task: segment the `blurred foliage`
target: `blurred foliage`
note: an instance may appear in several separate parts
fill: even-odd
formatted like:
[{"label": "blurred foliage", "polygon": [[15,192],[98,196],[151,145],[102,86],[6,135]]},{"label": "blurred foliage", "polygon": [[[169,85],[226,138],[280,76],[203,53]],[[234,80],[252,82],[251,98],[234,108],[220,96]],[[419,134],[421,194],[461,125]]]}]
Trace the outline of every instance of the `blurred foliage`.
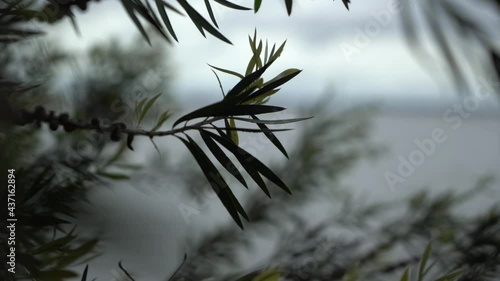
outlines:
[{"label": "blurred foliage", "polygon": [[[401,13],[403,32],[410,48],[416,55],[418,60],[429,66],[431,75],[436,67],[442,67],[439,63],[444,62],[458,93],[467,94],[473,94],[477,89],[478,82],[488,82],[495,92],[500,95],[499,85],[500,81],[500,45],[498,44],[500,36],[499,31],[495,26],[499,19],[499,0],[471,1],[417,1],[401,0]],[[435,55],[434,49],[438,51],[438,55]],[[426,38],[431,38],[430,45],[429,42]]]}]

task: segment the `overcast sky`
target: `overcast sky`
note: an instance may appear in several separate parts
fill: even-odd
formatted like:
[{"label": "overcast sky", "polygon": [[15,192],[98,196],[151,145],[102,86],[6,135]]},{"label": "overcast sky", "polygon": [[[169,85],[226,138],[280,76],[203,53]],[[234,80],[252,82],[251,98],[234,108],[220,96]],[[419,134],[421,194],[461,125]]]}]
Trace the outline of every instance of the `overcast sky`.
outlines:
[{"label": "overcast sky", "polygon": [[[198,93],[211,100],[211,95],[220,95],[218,84],[206,63],[243,72],[250,56],[248,37],[257,28],[259,37],[279,43],[287,39],[287,46],[281,58],[268,72],[268,78],[291,66],[304,70],[299,76],[283,88],[288,97],[306,98],[332,92],[343,98],[354,98],[363,97],[387,99],[413,97],[436,99],[450,94],[451,90],[443,75],[431,76],[409,51],[400,31],[400,12],[395,11],[395,0],[353,1],[350,12],[346,10],[341,1],[310,0],[306,1],[295,1],[293,15],[288,17],[282,1],[266,1],[259,12],[230,10],[216,4],[212,5],[221,30],[233,43],[233,47],[209,35],[204,39],[189,19],[173,14],[171,18],[180,42],[171,46],[167,45],[177,71],[174,82],[174,88],[186,100]],[[81,50],[97,42],[101,42],[113,36],[126,41],[139,33],[126,14],[119,1],[103,1],[98,3],[92,3],[86,13],[77,13],[77,20],[82,36],[78,37],[67,19],[49,29],[49,35],[68,48]],[[190,1],[202,14],[207,15],[202,1]],[[228,90],[237,81],[225,76],[222,82]],[[360,45],[360,36],[365,36]],[[250,7],[253,1],[248,1]]]}]

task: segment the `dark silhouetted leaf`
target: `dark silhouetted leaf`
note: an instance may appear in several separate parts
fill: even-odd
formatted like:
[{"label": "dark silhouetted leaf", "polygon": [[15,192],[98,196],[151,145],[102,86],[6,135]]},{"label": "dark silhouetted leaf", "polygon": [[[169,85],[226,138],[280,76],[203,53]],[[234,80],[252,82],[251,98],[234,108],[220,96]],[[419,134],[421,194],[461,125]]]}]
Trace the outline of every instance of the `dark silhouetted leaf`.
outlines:
[{"label": "dark silhouetted leaf", "polygon": [[132,134],[128,134],[127,139],[127,145],[129,149],[133,151],[134,150],[132,146],[133,141],[134,139],[134,135]]},{"label": "dark silhouetted leaf", "polygon": [[[282,180],[276,175],[265,165],[259,160],[238,146],[233,143],[230,139],[219,136],[210,132],[207,132],[212,138],[221,144],[238,158],[243,167],[249,167],[253,170],[257,171],[279,187],[288,193],[291,194],[290,190]],[[222,130],[218,132],[223,134]]]},{"label": "dark silhouetted leaf", "polygon": [[245,101],[246,101],[257,98],[258,97],[265,94],[270,91],[273,90],[278,87],[292,79],[296,76],[302,71],[300,70],[296,70],[283,77],[276,80],[266,85],[260,89],[253,93],[244,100]]},{"label": "dark silhouetted leaf", "polygon": [[248,188],[247,184],[239,171],[232,161],[229,159],[219,146],[215,143],[213,139],[210,138],[208,134],[201,133],[204,131],[200,131],[201,136],[208,148],[224,168],[229,172],[243,185],[247,188]]},{"label": "dark silhouetted leaf", "polygon": [[211,64],[207,64],[211,67],[215,69],[224,73],[225,73],[241,78],[239,79],[243,79],[245,77],[241,74],[237,73],[237,72],[225,69],[210,65]]},{"label": "dark silhouetted leaf", "polygon": [[86,281],[87,279],[88,270],[88,266],[87,264],[82,275],[81,281]]},{"label": "dark silhouetted leaf", "polygon": [[223,41],[229,44],[233,44],[216,29],[197,12],[194,8],[190,6],[186,0],[177,0],[180,5],[181,5],[193,22],[200,30],[200,31],[204,36],[203,29],[207,31],[214,36]]},{"label": "dark silhouetted leaf", "polygon": [[[290,158],[289,157],[287,153],[286,150],[279,140],[274,134],[274,133],[270,131],[270,130],[267,126],[262,123],[257,123],[257,124],[262,131],[269,140],[283,153],[286,158]],[[256,116],[252,116],[253,119],[258,120],[259,120]]]},{"label": "dark silhouetted leaf", "polygon": [[273,62],[273,60],[270,61],[270,62],[254,72],[246,76],[239,82],[227,93],[226,98],[226,99],[230,99],[235,97],[236,96],[244,90],[254,82],[261,77],[261,76]]},{"label": "dark silhouetted leaf", "polygon": [[151,44],[150,39],[141,23],[135,14],[132,2],[129,1],[131,0],[123,0],[121,1],[125,9],[134,23],[137,27],[141,33],[148,43],[150,46]]},{"label": "dark silhouetted leaf", "polygon": [[210,17],[214,25],[218,28],[218,25],[215,18],[210,2],[210,0],[204,0],[205,2],[206,7]]},{"label": "dark silhouetted leaf", "polygon": [[347,9],[348,10],[349,10],[350,0],[342,0],[342,1]]},{"label": "dark silhouetted leaf", "polygon": [[260,8],[261,4],[262,4],[262,0],[255,0],[254,3],[254,12],[257,13]]},{"label": "dark silhouetted leaf", "polygon": [[266,124],[275,125],[286,124],[298,122],[306,120],[313,118],[314,117],[287,119],[267,120],[253,119],[238,117],[232,117],[233,119],[245,122],[254,123]]},{"label": "dark silhouetted leaf", "polygon": [[122,266],[122,262],[120,261],[118,264],[120,269],[124,272],[127,277],[131,279],[129,280],[135,281],[135,280],[127,270]]},{"label": "dark silhouetted leaf", "polygon": [[174,127],[181,122],[191,120],[196,118],[205,117],[223,117],[230,116],[253,115],[269,113],[278,112],[286,109],[282,107],[263,105],[233,105],[223,101],[202,108],[194,111],[180,118],[174,123]]},{"label": "dark silhouetted leaf", "polygon": [[496,72],[497,78],[499,81],[500,79],[500,57],[493,49],[491,52],[491,56],[494,68]]},{"label": "dark silhouetted leaf", "polygon": [[172,26],[165,7],[166,3],[162,0],[155,0],[156,2],[157,8],[167,29],[173,38],[178,42],[178,40],[174,30]]},{"label": "dark silhouetted leaf", "polygon": [[219,172],[210,160],[198,145],[187,135],[188,141],[181,138],[179,138],[186,146],[188,148],[202,170],[209,183],[233,219],[238,225],[243,230],[243,225],[241,220],[238,214],[238,209],[236,205],[237,200],[227,184],[224,180]]},{"label": "dark silhouetted leaf", "polygon": [[216,2],[220,4],[229,8],[235,9],[238,10],[251,10],[251,9],[246,7],[235,4],[226,0],[213,0]]},{"label": "dark silhouetted leaf", "polygon": [[287,10],[288,15],[290,16],[292,12],[293,0],[285,0],[285,2]]}]

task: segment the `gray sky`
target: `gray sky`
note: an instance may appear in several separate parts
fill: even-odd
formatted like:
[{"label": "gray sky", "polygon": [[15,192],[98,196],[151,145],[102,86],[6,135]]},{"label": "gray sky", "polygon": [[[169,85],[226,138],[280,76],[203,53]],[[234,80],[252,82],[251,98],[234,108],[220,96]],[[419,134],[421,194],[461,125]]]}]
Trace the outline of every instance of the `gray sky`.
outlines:
[{"label": "gray sky", "polygon": [[[299,76],[283,88],[288,97],[307,98],[334,91],[336,95],[345,98],[369,97],[385,99],[399,97],[418,96],[422,98],[436,99],[451,89],[442,75],[432,78],[410,52],[400,33],[399,12],[394,10],[395,0],[376,0],[360,3],[356,1],[351,5],[351,11],[346,10],[341,1],[295,1],[293,15],[288,18],[282,1],[269,1],[263,4],[259,12],[230,10],[218,5],[213,6],[221,31],[233,42],[234,46],[226,44],[209,35],[204,39],[190,20],[173,14],[171,18],[180,42],[169,47],[173,65],[177,70],[174,81],[174,89],[188,100],[195,94],[202,94],[210,100],[218,98],[220,94],[217,82],[206,63],[243,72],[250,56],[248,37],[257,28],[260,37],[279,44],[287,38],[287,46],[282,56],[268,72],[268,79],[285,69],[293,67],[305,70]],[[86,13],[76,15],[83,37],[78,37],[67,19],[49,29],[47,34],[68,48],[82,50],[95,43],[105,41],[111,36],[126,41],[138,34],[136,28],[126,14],[119,1],[105,1],[91,4]],[[227,91],[237,80],[233,78],[222,75],[222,81]],[[207,15],[202,1],[192,1],[200,13]],[[197,83],[191,82],[194,76]]]}]

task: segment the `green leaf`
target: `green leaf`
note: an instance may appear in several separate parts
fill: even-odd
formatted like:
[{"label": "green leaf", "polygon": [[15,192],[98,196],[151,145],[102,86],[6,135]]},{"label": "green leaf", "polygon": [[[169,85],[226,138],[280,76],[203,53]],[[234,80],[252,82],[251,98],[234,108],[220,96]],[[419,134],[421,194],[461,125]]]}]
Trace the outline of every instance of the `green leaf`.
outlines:
[{"label": "green leaf", "polygon": [[167,29],[173,38],[178,42],[178,40],[174,30],[172,26],[165,8],[166,4],[163,0],[155,0],[156,2],[157,8],[164,23]]},{"label": "green leaf", "polygon": [[255,56],[251,56],[253,57],[250,59],[245,72],[246,75],[249,75],[253,70],[255,68],[257,64],[257,60]]},{"label": "green leaf", "polygon": [[[290,158],[289,157],[287,153],[286,150],[279,140],[274,134],[274,133],[270,131],[270,130],[265,124],[261,123],[256,123],[265,135],[283,154],[286,158]],[[256,120],[260,120],[257,117],[257,116],[252,115],[252,118]]]},{"label": "green leaf", "polygon": [[418,275],[418,281],[422,281],[424,277],[425,274],[424,274],[427,262],[432,248],[432,242],[429,242],[425,250],[420,263]]},{"label": "green leaf", "polygon": [[[252,155],[233,143],[230,139],[219,136],[210,132],[207,132],[210,136],[222,145],[237,157],[237,158],[243,166],[245,168],[251,168],[251,170],[257,171],[279,187],[287,193],[291,194],[291,192],[284,182],[276,175],[265,165],[259,160]],[[221,133],[222,131],[218,132]]]},{"label": "green leaf", "polygon": [[262,2],[262,0],[255,0],[254,3],[254,12],[257,13],[261,6]]},{"label": "green leaf", "polygon": [[456,279],[462,275],[463,274],[463,270],[457,270],[455,271],[450,273],[444,276],[438,278],[434,281],[452,281]]},{"label": "green leaf", "polygon": [[154,104],[161,94],[161,93],[148,100],[147,102],[144,107],[144,108],[140,114],[138,121],[138,126],[142,121],[143,119],[146,115],[152,106]]},{"label": "green leaf", "polygon": [[257,98],[258,97],[265,94],[270,91],[282,85],[292,79],[296,76],[301,72],[301,70],[293,69],[290,72],[283,77],[271,82],[264,86],[260,89],[248,96],[245,100],[246,101]]},{"label": "green leaf", "polygon": [[260,114],[278,112],[286,109],[282,107],[263,105],[233,105],[226,102],[219,102],[214,104],[213,104],[194,111],[180,118],[174,123],[174,127],[181,122],[203,117],[222,117],[244,115],[255,115]]},{"label": "green leaf", "polygon": [[171,115],[168,110],[164,112],[159,116],[155,126],[152,130],[152,131],[156,131],[158,129],[163,125],[166,120],[168,120]]},{"label": "green leaf", "polygon": [[201,136],[208,148],[223,167],[230,173],[244,186],[248,189],[248,186],[243,177],[237,168],[234,164],[226,155],[222,150],[209,135],[205,133],[201,130],[200,133]]},{"label": "green leaf", "polygon": [[274,61],[271,61],[258,70],[246,76],[239,82],[227,93],[226,98],[226,99],[230,99],[235,97],[249,86],[258,79],[262,76],[262,75],[273,62]]},{"label": "green leaf", "polygon": [[211,5],[209,0],[204,0],[205,2],[206,7],[210,17],[214,25],[218,28],[218,25],[215,18]]},{"label": "green leaf", "polygon": [[239,144],[239,140],[238,133],[236,130],[230,130],[235,128],[236,128],[235,121],[233,118],[230,118],[229,121],[230,129],[229,128],[231,140],[237,145]]},{"label": "green leaf", "polygon": [[186,135],[188,142],[182,138],[178,137],[185,145],[194,157],[198,164],[208,181],[228,212],[241,229],[243,229],[243,225],[241,220],[238,214],[238,209],[235,203],[237,200],[227,184],[224,180],[219,172],[210,160],[197,144],[188,136]]},{"label": "green leaf", "polygon": [[285,2],[287,10],[288,15],[290,16],[292,12],[293,0],[285,0]]},{"label": "green leaf", "polygon": [[135,112],[136,119],[138,119],[144,105],[144,104],[148,99],[147,97],[143,99],[138,103],[136,103],[136,104],[134,112]]},{"label": "green leaf", "polygon": [[225,37],[207,21],[192,7],[190,6],[186,0],[177,0],[180,5],[181,5],[193,22],[200,30],[200,31],[203,35],[203,29],[207,31],[214,36],[219,39],[229,44],[233,44]]},{"label": "green leaf", "polygon": [[406,268],[400,280],[401,281],[409,281],[409,268]]},{"label": "green leaf", "polygon": [[251,10],[250,8],[244,7],[233,3],[226,0],[213,0],[216,2],[220,4],[229,8],[230,8],[238,10]]},{"label": "green leaf", "polygon": [[268,42],[266,38],[266,41],[264,55],[264,64],[267,64],[268,60],[268,54],[269,56],[268,49]]},{"label": "green leaf", "polygon": [[280,89],[279,88],[270,91],[255,98],[252,98],[244,101],[243,104],[264,104],[271,98],[269,97],[273,95],[278,92],[279,92]]},{"label": "green leaf", "polygon": [[235,76],[241,79],[245,78],[244,77],[244,76],[234,71],[229,70],[225,69],[210,65],[211,64],[208,64],[210,67],[215,69],[221,72]]},{"label": "green leaf", "polygon": [[[276,60],[280,55],[281,57],[281,54],[283,51],[287,41],[285,40],[275,53],[273,52],[272,51],[273,55],[272,53],[270,60],[271,62]],[[273,49],[274,51],[274,46]]]}]

